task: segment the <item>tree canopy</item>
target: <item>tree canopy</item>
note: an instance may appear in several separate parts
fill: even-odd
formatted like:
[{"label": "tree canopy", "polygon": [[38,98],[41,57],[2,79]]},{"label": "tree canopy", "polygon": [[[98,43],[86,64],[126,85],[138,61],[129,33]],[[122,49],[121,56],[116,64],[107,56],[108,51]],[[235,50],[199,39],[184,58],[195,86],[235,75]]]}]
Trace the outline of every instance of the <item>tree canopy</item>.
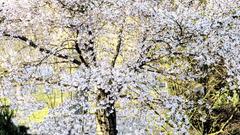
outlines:
[{"label": "tree canopy", "polygon": [[[224,132],[230,121],[235,120],[239,115],[240,63],[240,37],[239,32],[240,24],[240,2],[236,0],[202,0],[198,1],[188,0],[20,0],[10,0],[6,1],[0,0],[0,34],[1,45],[0,50],[2,54],[0,58],[1,85],[0,97],[10,99],[10,107],[17,112],[15,121],[26,124],[30,127],[29,132],[36,134],[57,134],[61,135],[86,133],[87,134],[109,135],[124,134],[192,134],[191,131],[202,134],[215,134]],[[41,122],[23,122],[22,120],[34,117],[34,113],[39,112],[48,113]],[[229,108],[233,111],[225,117],[218,114]],[[218,101],[222,98],[225,102]],[[58,97],[53,96],[58,93]]]}]

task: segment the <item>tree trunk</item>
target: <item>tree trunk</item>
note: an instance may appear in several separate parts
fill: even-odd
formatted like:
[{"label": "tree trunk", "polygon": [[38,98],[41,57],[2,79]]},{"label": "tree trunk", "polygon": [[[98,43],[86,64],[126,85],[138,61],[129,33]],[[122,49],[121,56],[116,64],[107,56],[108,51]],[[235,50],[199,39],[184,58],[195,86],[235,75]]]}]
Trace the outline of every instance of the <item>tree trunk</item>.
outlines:
[{"label": "tree trunk", "polygon": [[[114,103],[112,104],[108,103],[107,106],[109,106],[105,109],[98,109],[96,112],[96,123],[97,125],[96,130],[96,134],[99,135],[117,135],[118,130],[117,132],[116,119],[116,111],[114,107]],[[99,93],[97,100],[98,98],[98,102],[99,101],[106,98],[108,94],[106,93],[102,90],[100,90],[100,95]]]},{"label": "tree trunk", "polygon": [[101,110],[97,110],[96,114],[97,124],[97,129],[96,134],[99,135],[117,135],[116,122],[116,112],[114,108],[114,111],[112,113],[108,114],[107,115],[107,110],[105,109],[99,109]]}]

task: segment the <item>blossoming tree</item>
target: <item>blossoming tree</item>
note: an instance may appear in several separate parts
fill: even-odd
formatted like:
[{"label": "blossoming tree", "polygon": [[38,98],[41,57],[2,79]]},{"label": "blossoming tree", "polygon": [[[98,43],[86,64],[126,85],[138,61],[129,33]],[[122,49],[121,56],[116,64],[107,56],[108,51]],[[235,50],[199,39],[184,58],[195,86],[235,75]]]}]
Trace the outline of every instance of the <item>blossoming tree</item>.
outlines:
[{"label": "blossoming tree", "polygon": [[[66,98],[61,105],[52,108],[42,123],[32,124],[30,128],[32,132],[44,134],[66,134],[95,133],[101,135],[110,135],[132,133],[139,134],[167,132],[171,130],[176,134],[188,133],[189,123],[187,117],[184,113],[191,105],[182,97],[169,95],[162,85],[165,78],[179,78],[183,80],[195,80],[206,76],[206,72],[201,69],[205,66],[220,63],[227,69],[227,75],[225,79],[229,80],[229,86],[234,90],[239,90],[240,77],[239,38],[239,8],[240,4],[237,0],[213,1],[204,2],[187,0],[183,1],[128,0],[9,0],[0,2],[0,26],[2,47],[1,68],[5,69],[1,79],[1,96],[6,97],[11,100],[12,107],[20,111],[19,116],[25,118],[34,111],[44,107],[46,103],[37,101],[33,95],[38,90],[38,86],[44,86],[45,93],[51,93],[53,89],[57,89],[64,93],[73,93],[73,96]],[[166,65],[165,60],[176,59],[172,65]],[[195,67],[191,69],[191,61],[196,63]],[[124,118],[131,115],[133,114],[132,118]],[[133,105],[133,100],[138,102]],[[151,121],[147,122],[149,117]]]}]

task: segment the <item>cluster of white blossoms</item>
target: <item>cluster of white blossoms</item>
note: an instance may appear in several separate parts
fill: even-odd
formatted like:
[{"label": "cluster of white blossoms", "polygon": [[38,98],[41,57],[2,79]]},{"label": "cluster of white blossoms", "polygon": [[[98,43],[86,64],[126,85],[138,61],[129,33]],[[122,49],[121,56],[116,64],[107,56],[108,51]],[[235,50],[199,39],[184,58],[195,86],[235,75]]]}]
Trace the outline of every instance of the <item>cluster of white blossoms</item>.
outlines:
[{"label": "cluster of white blossoms", "polygon": [[95,124],[93,124],[95,120],[95,118],[93,114],[91,114],[87,113],[87,109],[90,109],[87,107],[85,107],[85,101],[79,100],[70,100],[66,101],[60,106],[51,110],[48,115],[45,119],[43,123],[33,123],[30,125],[31,127],[29,132],[33,134],[39,134],[39,133],[48,135],[57,134],[55,135],[70,134],[74,134],[72,135],[79,134],[94,134],[95,132]]},{"label": "cluster of white blossoms", "polygon": [[[47,95],[53,89],[58,89],[64,92],[73,92],[75,98],[69,99],[49,112],[42,123],[30,123],[30,132],[40,134],[57,134],[61,135],[86,133],[91,134],[95,133],[96,123],[96,117],[102,117],[111,121],[117,120],[117,129],[120,134],[149,134],[165,133],[171,131],[175,134],[188,134],[189,122],[185,113],[190,107],[183,97],[172,96],[163,89],[160,82],[165,78],[178,77],[184,80],[195,79],[206,76],[206,72],[199,70],[206,65],[222,64],[227,69],[229,84],[240,88],[240,37],[239,33],[240,23],[240,2],[236,0],[224,0],[220,1],[210,0],[204,3],[190,0],[177,0],[173,2],[169,0],[64,0],[12,0],[4,1],[0,0],[0,24],[1,40],[20,41],[23,46],[16,54],[1,58],[1,66],[5,66],[9,73],[1,77],[1,97],[10,98],[13,108],[22,112],[18,114],[24,119],[34,111],[43,108],[44,103],[37,103],[32,94],[37,91],[37,85],[44,85]],[[191,64],[187,61],[181,61],[169,66],[164,65],[160,61],[169,58],[188,58],[196,61],[196,66],[190,70]],[[39,51],[36,56],[32,55],[25,60],[10,60],[28,47]],[[54,58],[75,66],[75,72],[69,72],[67,67],[54,65]],[[110,120],[109,115],[116,111],[116,116]],[[14,42],[7,42],[6,46],[12,48]],[[105,111],[103,116],[98,112]],[[121,107],[116,107],[119,102]],[[108,43],[114,39],[113,43]]]}]

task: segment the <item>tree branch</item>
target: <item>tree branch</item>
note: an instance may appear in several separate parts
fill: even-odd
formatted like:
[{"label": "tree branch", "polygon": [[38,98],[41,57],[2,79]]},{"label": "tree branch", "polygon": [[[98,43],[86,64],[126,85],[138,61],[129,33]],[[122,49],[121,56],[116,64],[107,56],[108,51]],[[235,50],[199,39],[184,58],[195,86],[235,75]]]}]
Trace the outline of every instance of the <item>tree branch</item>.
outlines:
[{"label": "tree branch", "polygon": [[37,49],[41,52],[52,55],[59,58],[67,60],[73,63],[73,64],[80,65],[81,65],[81,62],[79,60],[72,58],[71,58],[68,56],[63,54],[52,52],[51,50],[44,48],[40,47],[31,40],[24,36],[19,36],[15,35],[13,36],[9,34],[5,33],[3,33],[3,36],[7,37],[11,37],[25,42],[31,47]]},{"label": "tree branch", "polygon": [[[74,45],[75,47],[75,49],[79,55],[80,60],[81,60],[86,67],[89,67],[89,65],[86,61],[82,55],[82,53],[79,47],[79,44],[77,40]],[[79,33],[79,32],[77,29],[77,37]]]},{"label": "tree branch", "polygon": [[122,43],[122,38],[123,28],[123,26],[120,30],[119,38],[116,50],[116,54],[114,55],[112,63],[112,67],[114,67],[116,63],[116,61],[119,55]]}]

